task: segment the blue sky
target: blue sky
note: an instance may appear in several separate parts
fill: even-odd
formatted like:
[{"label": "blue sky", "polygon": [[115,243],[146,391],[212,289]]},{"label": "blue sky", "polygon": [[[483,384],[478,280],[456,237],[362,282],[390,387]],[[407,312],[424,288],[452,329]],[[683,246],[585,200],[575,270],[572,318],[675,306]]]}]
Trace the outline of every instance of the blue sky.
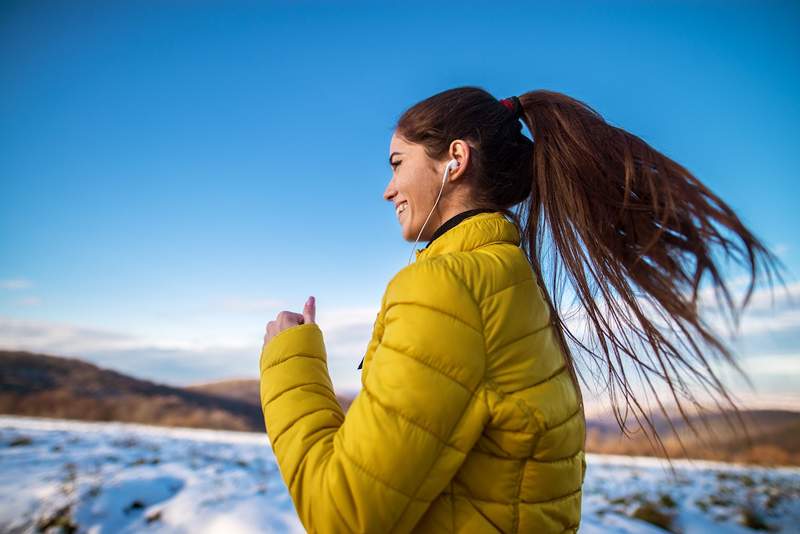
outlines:
[{"label": "blue sky", "polygon": [[[391,173],[386,160],[393,123],[406,107],[436,92],[462,85],[480,85],[499,98],[537,89],[557,90],[587,102],[611,123],[635,134],[691,170],[737,211],[744,222],[780,255],[794,276],[798,271],[798,163],[800,7],[794,2],[646,3],[501,3],[203,2],[3,2],[0,17],[0,346],[77,356],[142,377],[177,384],[256,374],[264,327],[282,308],[299,311],[308,294],[318,297],[318,321],[325,332],[334,384],[341,389],[358,388],[360,362],[386,282],[406,263],[412,244],[403,240],[391,205],[381,197]],[[797,309],[788,307],[744,332],[741,356],[773,364],[770,377],[759,379],[766,391],[788,395],[798,392],[800,324]]]}]

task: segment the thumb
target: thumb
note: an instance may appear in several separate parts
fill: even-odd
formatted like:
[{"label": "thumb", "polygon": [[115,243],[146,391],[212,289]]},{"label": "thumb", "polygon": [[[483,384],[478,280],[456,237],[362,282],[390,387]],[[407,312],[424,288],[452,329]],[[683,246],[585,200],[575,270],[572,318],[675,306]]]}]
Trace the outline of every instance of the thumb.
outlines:
[{"label": "thumb", "polygon": [[307,300],[304,307],[303,313],[304,323],[307,324],[311,323],[315,323],[315,298],[311,295]]}]

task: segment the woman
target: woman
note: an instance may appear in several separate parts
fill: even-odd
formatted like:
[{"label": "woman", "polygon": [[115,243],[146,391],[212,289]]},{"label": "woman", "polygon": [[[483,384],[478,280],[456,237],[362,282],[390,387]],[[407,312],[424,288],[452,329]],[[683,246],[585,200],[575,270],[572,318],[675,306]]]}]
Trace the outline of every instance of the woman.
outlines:
[{"label": "woman", "polygon": [[[311,532],[576,532],[580,522],[582,486],[586,468],[583,400],[567,336],[601,363],[613,398],[615,385],[649,422],[620,364],[623,353],[629,365],[666,381],[680,407],[676,389],[685,390],[680,366],[718,394],[730,399],[696,344],[702,341],[734,363],[729,352],[698,317],[696,301],[700,278],[707,269],[734,308],[709,246],[716,241],[729,253],[745,252],[752,278],[744,305],[752,292],[759,258],[772,265],[778,261],[742,224],[731,209],[686,170],[633,135],[610,125],[585,104],[559,93],[539,90],[499,101],[481,88],[464,87],[441,92],[412,106],[400,117],[389,147],[393,175],[383,196],[395,207],[404,238],[430,241],[413,263],[399,271],[387,285],[363,362],[362,387],[345,416],[331,387],[321,329],[314,323],[315,303],[310,297],[302,314],[283,311],[268,326],[260,361],[262,402],[266,427],[280,470],[304,526]],[[558,257],[563,262],[602,352],[595,352],[571,333],[553,303],[558,301]],[[550,270],[555,300],[544,286],[545,229],[555,251]],[[645,312],[643,298],[675,324],[664,334]],[[678,331],[686,335],[694,351],[678,352],[672,338]],[[732,230],[744,248],[724,237],[719,229]],[[534,141],[522,134],[522,118]],[[523,227],[518,213],[528,212]]]}]

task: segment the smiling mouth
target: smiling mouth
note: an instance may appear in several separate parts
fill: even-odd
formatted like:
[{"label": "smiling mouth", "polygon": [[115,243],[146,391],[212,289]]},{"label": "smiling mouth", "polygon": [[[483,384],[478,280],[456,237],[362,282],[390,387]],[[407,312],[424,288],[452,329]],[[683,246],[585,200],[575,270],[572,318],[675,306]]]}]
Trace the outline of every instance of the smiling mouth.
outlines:
[{"label": "smiling mouth", "polygon": [[402,202],[396,209],[396,214],[398,218],[406,211],[408,210],[408,206],[407,202]]}]

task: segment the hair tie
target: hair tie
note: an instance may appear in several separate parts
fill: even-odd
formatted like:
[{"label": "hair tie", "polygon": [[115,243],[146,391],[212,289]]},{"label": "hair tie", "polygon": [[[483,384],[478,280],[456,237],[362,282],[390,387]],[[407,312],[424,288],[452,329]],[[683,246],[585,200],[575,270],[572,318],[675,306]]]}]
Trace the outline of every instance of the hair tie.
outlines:
[{"label": "hair tie", "polygon": [[515,119],[519,119],[523,113],[523,107],[518,97],[512,96],[513,97],[504,98],[499,102],[512,112]]}]

